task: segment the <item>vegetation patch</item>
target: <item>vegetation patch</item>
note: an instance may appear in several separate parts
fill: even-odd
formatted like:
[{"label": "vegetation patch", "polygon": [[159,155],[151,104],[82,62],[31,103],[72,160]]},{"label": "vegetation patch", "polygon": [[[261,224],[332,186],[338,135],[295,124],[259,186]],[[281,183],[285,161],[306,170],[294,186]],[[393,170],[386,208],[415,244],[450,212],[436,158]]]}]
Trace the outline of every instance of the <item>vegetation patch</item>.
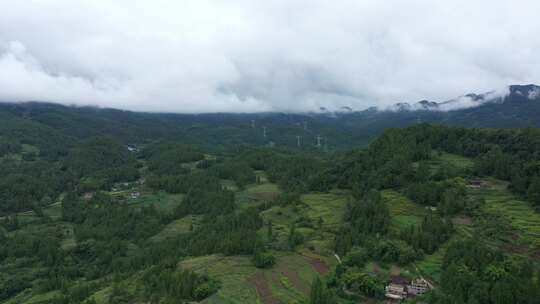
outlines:
[{"label": "vegetation patch", "polygon": [[185,195],[181,194],[172,194],[161,191],[153,193],[143,193],[139,198],[130,200],[130,203],[135,206],[142,206],[147,207],[152,205],[159,210],[166,212],[172,212],[182,201]]},{"label": "vegetation patch", "polygon": [[389,210],[392,220],[392,227],[397,231],[407,228],[412,225],[416,225],[421,222],[426,213],[426,208],[420,205],[414,203],[409,199],[403,195],[393,190],[385,190],[381,192],[382,198]]},{"label": "vegetation patch", "polygon": [[505,183],[496,180],[492,182],[493,186],[488,189],[470,190],[471,195],[478,196],[485,199],[485,211],[492,214],[498,214],[503,216],[509,220],[511,226],[516,232],[519,241],[530,246],[534,252],[540,252],[540,213],[536,212],[527,202],[521,200],[508,191]]},{"label": "vegetation patch", "polygon": [[198,225],[200,220],[200,216],[190,215],[174,221],[170,223],[160,232],[156,235],[152,237],[152,241],[162,241],[168,238],[172,238],[182,234],[188,233],[193,231]]},{"label": "vegetation patch", "polygon": [[302,196],[300,201],[304,203],[305,209],[301,211],[317,226],[322,219],[321,226],[327,228],[337,228],[343,221],[344,212],[347,201],[347,196],[329,193],[322,194],[316,193],[318,194],[307,194]]}]

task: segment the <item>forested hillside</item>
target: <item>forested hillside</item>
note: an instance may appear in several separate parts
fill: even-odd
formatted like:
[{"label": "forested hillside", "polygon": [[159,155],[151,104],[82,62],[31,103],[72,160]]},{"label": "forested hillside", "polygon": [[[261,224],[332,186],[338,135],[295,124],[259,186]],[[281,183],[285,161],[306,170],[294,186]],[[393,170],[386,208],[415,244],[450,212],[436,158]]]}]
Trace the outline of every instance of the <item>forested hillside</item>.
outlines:
[{"label": "forested hillside", "polygon": [[[224,113],[191,114],[145,113],[87,107],[71,107],[54,104],[33,102],[25,103],[0,103],[0,136],[11,137],[10,141],[39,143],[43,151],[48,150],[52,154],[60,153],[57,149],[65,149],[65,141],[71,139],[87,139],[97,136],[111,137],[124,144],[141,144],[161,139],[180,140],[184,143],[196,144],[211,151],[232,145],[245,144],[261,146],[272,145],[311,151],[321,148],[326,151],[343,151],[366,146],[388,128],[402,128],[421,123],[435,123],[455,126],[483,128],[513,128],[540,127],[540,87],[532,85],[516,85],[508,87],[508,96],[493,97],[489,94],[468,94],[457,99],[439,103],[424,101],[411,105],[401,103],[387,109],[369,109],[361,111],[302,113],[258,113],[246,114]],[[449,105],[463,102],[463,98],[476,106],[452,109]],[[0,155],[3,149],[5,138],[0,137]]]},{"label": "forested hillside", "polygon": [[[0,135],[0,303],[179,303],[199,301],[205,303],[356,303],[360,301],[385,302],[386,287],[425,282],[427,291],[415,297],[410,294],[406,302],[449,303],[540,303],[540,131],[536,129],[478,129],[419,124],[403,129],[387,129],[365,149],[352,128],[346,132],[329,122],[335,118],[311,118],[305,130],[301,116],[275,114],[265,139],[258,124],[252,129],[250,115],[207,116],[199,127],[192,116],[141,114],[109,110],[26,104],[22,105],[2,105]],[[351,139],[356,148],[348,151],[345,143],[338,149],[297,145],[296,131],[329,136],[329,144]],[[283,121],[283,144],[269,145],[273,128],[278,129]],[[233,127],[222,123],[234,119]]]}]

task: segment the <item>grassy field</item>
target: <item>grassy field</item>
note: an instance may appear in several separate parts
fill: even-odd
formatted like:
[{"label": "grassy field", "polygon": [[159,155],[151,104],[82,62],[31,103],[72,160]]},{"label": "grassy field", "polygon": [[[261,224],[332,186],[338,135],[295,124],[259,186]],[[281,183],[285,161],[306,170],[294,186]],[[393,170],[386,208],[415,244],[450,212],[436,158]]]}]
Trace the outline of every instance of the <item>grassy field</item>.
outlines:
[{"label": "grassy field", "polygon": [[200,216],[189,215],[174,221],[170,223],[160,232],[156,235],[152,237],[152,240],[157,241],[161,241],[165,239],[177,236],[176,235],[190,232],[190,227],[196,228],[200,220]]},{"label": "grassy field", "polygon": [[[345,198],[336,196],[331,194],[308,194],[301,197],[302,204],[296,204],[285,206],[275,206],[262,212],[261,215],[265,223],[272,222],[274,237],[277,243],[285,243],[292,225],[295,222],[297,231],[303,234],[307,241],[315,238],[320,239],[322,237],[315,235],[315,231],[318,227],[319,218],[322,218],[322,229],[327,230],[332,228],[336,228],[341,221],[343,216],[343,211],[345,204]],[[261,232],[266,234],[266,227],[264,227]],[[297,222],[301,220],[301,225]]]},{"label": "grassy field", "polygon": [[416,266],[420,273],[435,282],[439,282],[440,278],[442,263],[446,248],[443,246],[434,253],[430,255],[426,255],[423,259],[415,263]]},{"label": "grassy field", "polygon": [[27,288],[27,290],[22,292],[15,297],[12,298],[2,303],[7,304],[17,304],[21,303],[30,304],[40,304],[50,300],[60,295],[60,291],[53,291],[41,294],[33,294],[31,290]]},{"label": "grassy field", "polygon": [[136,206],[147,206],[154,205],[158,209],[166,212],[170,212],[174,210],[174,208],[180,204],[184,196],[183,194],[170,194],[162,191],[154,193],[142,193],[140,197],[136,199],[130,199],[130,203]]},{"label": "grassy field", "polygon": [[457,168],[462,169],[469,169],[474,166],[474,162],[472,159],[458,155],[444,152],[433,152],[432,157],[428,162],[433,170],[439,168],[442,164],[447,163]]},{"label": "grassy field", "polygon": [[385,190],[381,192],[384,203],[385,202],[389,209],[392,220],[392,228],[398,231],[401,229],[409,227],[411,225],[415,225],[421,222],[423,217],[426,213],[426,209],[424,207],[414,203],[408,199],[408,198],[397,192],[392,190]]},{"label": "grassy field", "polygon": [[43,209],[43,213],[49,217],[53,220],[57,220],[61,218],[62,214],[62,206],[60,201],[48,206],[47,208]]},{"label": "grassy field", "polygon": [[247,185],[242,191],[238,191],[239,189],[234,185],[233,191],[237,191],[235,194],[235,198],[237,203],[240,208],[244,208],[266,202],[269,202],[276,198],[281,192],[276,184],[270,183],[267,178],[263,171],[257,171],[256,173],[260,179],[260,183]]},{"label": "grassy field", "polygon": [[342,195],[330,193],[318,194],[307,194],[302,196],[300,201],[304,203],[301,207],[301,213],[307,216],[312,221],[316,223],[320,218],[323,220],[322,225],[324,228],[331,229],[339,228],[343,222],[344,213],[348,197],[346,195]]},{"label": "grassy field", "polygon": [[277,263],[272,269],[257,269],[253,265],[249,256],[229,256],[213,255],[193,258],[185,260],[179,263],[179,267],[210,275],[222,282],[221,289],[214,295],[202,302],[205,303],[214,304],[229,303],[276,303],[304,303],[308,296],[311,283],[313,279],[318,273],[312,264],[310,259],[299,254],[282,252],[276,253]]},{"label": "grassy field", "polygon": [[443,152],[438,158],[441,162],[445,162],[462,169],[472,168],[474,166],[474,162],[472,159],[458,155],[454,154],[451,154]]},{"label": "grassy field", "polygon": [[532,250],[536,252],[540,252],[540,213],[536,212],[528,203],[518,198],[507,189],[509,183],[493,179],[488,179],[489,187],[484,189],[473,189],[469,190],[470,195],[484,198],[486,202],[484,209],[487,212],[502,215],[508,219],[517,237],[516,241],[516,245],[527,246]]}]

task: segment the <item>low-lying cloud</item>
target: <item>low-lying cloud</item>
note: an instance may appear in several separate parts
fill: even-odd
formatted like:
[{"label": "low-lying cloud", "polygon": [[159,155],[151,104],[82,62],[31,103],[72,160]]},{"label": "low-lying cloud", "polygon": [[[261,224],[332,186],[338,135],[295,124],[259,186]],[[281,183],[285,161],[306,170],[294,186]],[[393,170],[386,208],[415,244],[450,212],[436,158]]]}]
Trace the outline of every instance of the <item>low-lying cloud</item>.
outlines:
[{"label": "low-lying cloud", "polygon": [[[0,101],[38,100],[80,105],[94,105],[144,111],[200,112],[308,111],[324,107],[330,110],[348,106],[356,110],[374,106],[383,107],[396,102],[414,102],[421,99],[441,101],[470,92],[483,92],[506,87],[512,83],[540,83],[540,63],[536,54],[540,46],[540,20],[537,16],[540,2],[532,0],[496,1],[427,1],[324,1],[320,0],[276,1],[139,1],[27,0],[29,1],[0,1]],[[472,101],[463,99],[466,107]]]}]

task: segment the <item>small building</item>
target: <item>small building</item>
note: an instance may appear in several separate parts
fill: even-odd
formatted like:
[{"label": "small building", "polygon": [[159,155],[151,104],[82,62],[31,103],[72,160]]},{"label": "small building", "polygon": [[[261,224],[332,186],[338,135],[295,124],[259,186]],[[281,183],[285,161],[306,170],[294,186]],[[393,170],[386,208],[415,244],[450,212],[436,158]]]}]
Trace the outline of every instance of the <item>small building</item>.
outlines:
[{"label": "small building", "polygon": [[391,276],[391,281],[385,288],[385,297],[394,301],[398,301],[399,302],[402,300],[406,299],[408,295],[407,289],[407,285],[411,284],[410,283],[410,280],[400,276],[393,276],[392,278]]},{"label": "small building", "polygon": [[139,198],[141,194],[139,193],[141,192],[134,191],[136,192],[132,192],[130,195],[131,199],[135,199]]},{"label": "small building", "polygon": [[422,295],[423,294],[429,290],[429,285],[427,281],[422,278],[417,278],[412,281],[407,287],[407,292],[412,296]]},{"label": "small building", "polygon": [[470,188],[474,189],[478,189],[482,188],[486,186],[486,183],[484,181],[476,179],[469,181],[467,187]]},{"label": "small building", "polygon": [[127,148],[129,152],[135,153],[139,151],[139,150],[136,146],[132,145],[127,145]]},{"label": "small building", "polygon": [[85,194],[84,192],[83,199],[85,200],[89,200],[93,198],[94,194],[94,192],[86,192]]},{"label": "small building", "polygon": [[406,286],[399,284],[391,283],[385,287],[385,297],[386,297],[393,300],[403,300],[407,298],[407,295]]}]

